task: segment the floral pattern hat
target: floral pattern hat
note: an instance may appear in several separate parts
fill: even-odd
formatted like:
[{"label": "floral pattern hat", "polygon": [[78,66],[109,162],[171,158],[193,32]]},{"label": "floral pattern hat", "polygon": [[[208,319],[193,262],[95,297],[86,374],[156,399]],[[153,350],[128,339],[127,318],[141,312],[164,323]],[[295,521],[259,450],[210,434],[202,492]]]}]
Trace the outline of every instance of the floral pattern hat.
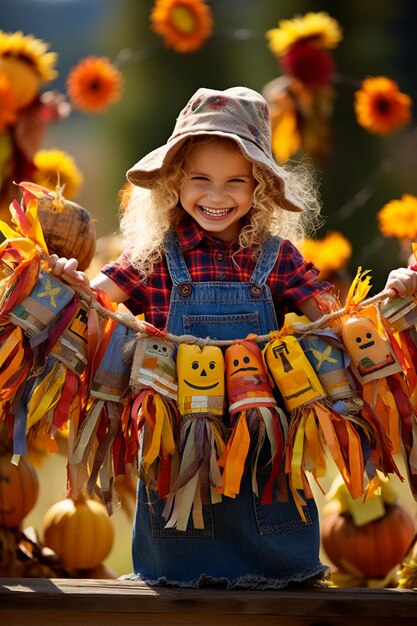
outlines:
[{"label": "floral pattern hat", "polygon": [[260,164],[269,170],[273,175],[278,202],[284,210],[300,212],[302,210],[289,196],[289,191],[284,184],[290,173],[274,160],[271,150],[271,135],[269,109],[267,103],[261,95],[255,91],[244,87],[233,87],[223,91],[201,88],[194,94],[180,113],[173,132],[166,144],[154,150],[137,162],[127,173],[128,180],[134,185],[150,189],[154,186],[159,177],[172,163],[179,149],[186,140],[192,137],[204,135],[230,138],[237,143],[244,155],[252,162]]}]

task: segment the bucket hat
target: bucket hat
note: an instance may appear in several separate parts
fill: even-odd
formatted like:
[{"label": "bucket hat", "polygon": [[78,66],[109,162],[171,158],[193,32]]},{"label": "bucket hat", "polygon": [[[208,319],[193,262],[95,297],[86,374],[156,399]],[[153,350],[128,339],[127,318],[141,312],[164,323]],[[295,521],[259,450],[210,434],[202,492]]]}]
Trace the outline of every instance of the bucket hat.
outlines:
[{"label": "bucket hat", "polygon": [[303,210],[289,198],[289,193],[285,186],[285,181],[289,173],[275,161],[271,151],[271,134],[269,110],[266,100],[256,91],[243,87],[233,87],[223,91],[204,88],[198,89],[180,113],[177,119],[174,130],[167,143],[149,153],[128,170],[127,179],[136,186],[152,189],[159,177],[172,163],[178,151],[188,138],[204,135],[230,138],[236,142],[245,156],[251,161],[262,165],[268,169],[274,177],[277,200],[283,209],[298,212]]}]

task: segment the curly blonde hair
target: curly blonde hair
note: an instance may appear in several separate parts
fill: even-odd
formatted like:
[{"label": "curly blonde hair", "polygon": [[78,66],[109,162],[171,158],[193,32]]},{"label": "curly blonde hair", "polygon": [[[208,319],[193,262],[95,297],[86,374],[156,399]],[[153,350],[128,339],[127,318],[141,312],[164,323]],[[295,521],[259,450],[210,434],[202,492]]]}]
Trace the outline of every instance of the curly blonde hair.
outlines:
[{"label": "curly blonde hair", "polygon": [[[161,175],[153,188],[149,190],[137,187],[130,188],[122,202],[124,208],[121,215],[120,227],[123,241],[129,251],[131,264],[146,275],[152,274],[153,266],[163,258],[163,245],[166,234],[177,227],[184,212],[179,203],[180,190],[186,175],[185,163],[190,152],[197,143],[224,142],[231,143],[241,152],[238,146],[232,139],[209,136],[201,136],[187,140],[180,148],[173,162],[161,171]],[[301,208],[301,212],[291,212],[281,208],[276,192],[276,181],[271,172],[254,161],[252,170],[256,183],[253,195],[253,203],[238,238],[240,248],[251,247],[256,257],[265,241],[269,235],[278,235],[297,245],[307,236],[312,236],[321,223],[320,213],[321,205],[318,198],[317,185],[307,166],[302,164],[289,164],[283,171],[282,179],[285,186],[285,195],[294,204]]]}]

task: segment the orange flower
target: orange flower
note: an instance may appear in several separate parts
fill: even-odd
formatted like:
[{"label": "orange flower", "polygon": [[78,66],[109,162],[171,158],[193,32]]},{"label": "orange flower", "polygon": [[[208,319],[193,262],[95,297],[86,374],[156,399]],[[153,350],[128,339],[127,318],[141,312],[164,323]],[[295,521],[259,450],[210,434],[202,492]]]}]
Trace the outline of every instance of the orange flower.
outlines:
[{"label": "orange flower", "polygon": [[156,0],[150,16],[152,30],[163,38],[165,45],[172,48],[177,52],[184,53],[192,52],[202,47],[205,42],[212,34],[213,21],[211,10],[203,0]]},{"label": "orange flower", "polygon": [[327,233],[323,239],[305,239],[300,247],[303,255],[307,260],[312,262],[315,266],[319,268],[321,273],[320,279],[346,266],[351,257],[352,251],[352,247],[350,241],[339,232],[335,231]]},{"label": "orange flower", "polygon": [[417,197],[410,194],[404,194],[401,198],[392,200],[385,204],[380,210],[377,215],[379,229],[382,235],[388,237],[395,237],[399,239],[405,239],[413,241],[417,239]]},{"label": "orange flower", "polygon": [[106,110],[110,104],[113,104],[120,100],[123,83],[123,79],[118,69],[110,63],[109,59],[105,57],[90,56],[80,61],[69,73],[67,79],[67,87],[68,95],[72,102],[75,108],[88,113],[100,113]]},{"label": "orange flower", "polygon": [[16,118],[16,110],[15,101],[11,85],[6,74],[0,71],[0,133],[5,129],[7,125],[15,123]]},{"label": "orange flower", "polygon": [[409,120],[411,116],[411,109],[412,101],[409,96],[400,92],[396,82],[385,77],[375,77],[365,79],[362,83],[360,90],[356,92],[354,107],[358,124],[370,132],[376,134],[386,135],[404,126]]}]

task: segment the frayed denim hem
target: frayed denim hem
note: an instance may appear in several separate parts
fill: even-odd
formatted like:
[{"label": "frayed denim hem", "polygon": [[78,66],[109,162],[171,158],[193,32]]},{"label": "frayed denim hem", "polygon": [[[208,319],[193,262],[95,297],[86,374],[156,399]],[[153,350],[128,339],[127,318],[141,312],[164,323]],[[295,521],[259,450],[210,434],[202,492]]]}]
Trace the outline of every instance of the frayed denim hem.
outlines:
[{"label": "frayed denim hem", "polygon": [[155,580],[149,579],[140,574],[133,573],[121,576],[118,580],[140,581],[145,583],[150,586],[158,586],[190,588],[213,587],[219,587],[227,589],[277,590],[285,588],[289,586],[299,587],[306,586],[321,586],[325,584],[326,574],[329,568],[322,565],[305,572],[285,578],[268,578],[258,575],[246,575],[233,579],[229,579],[225,577],[216,578],[202,574],[198,579],[186,581],[176,581],[161,577]]}]

